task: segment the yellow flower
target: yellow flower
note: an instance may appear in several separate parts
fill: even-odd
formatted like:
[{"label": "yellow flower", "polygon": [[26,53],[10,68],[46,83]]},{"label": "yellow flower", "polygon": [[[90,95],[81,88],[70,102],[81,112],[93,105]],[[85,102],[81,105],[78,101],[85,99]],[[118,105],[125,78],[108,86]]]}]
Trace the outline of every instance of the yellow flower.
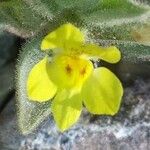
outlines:
[{"label": "yellow flower", "polygon": [[101,59],[110,63],[115,63],[119,61],[121,57],[120,52],[116,47],[112,46],[107,48],[99,47],[98,45],[85,43],[84,36],[77,27],[69,23],[68,23],[61,26],[57,29],[46,36],[43,40],[41,44],[41,50],[45,51],[52,50],[53,57],[46,56],[38,63],[34,66],[29,74],[27,84],[27,91],[29,99],[35,101],[42,102],[47,101],[53,98],[51,108],[56,123],[61,131],[63,131],[67,129],[75,123],[78,119],[81,113],[83,105],[84,104],[88,111],[94,114],[105,114],[114,115],[118,111],[123,93],[123,89],[120,81],[111,71],[104,67],[95,68],[90,60],[95,59],[93,60]]}]

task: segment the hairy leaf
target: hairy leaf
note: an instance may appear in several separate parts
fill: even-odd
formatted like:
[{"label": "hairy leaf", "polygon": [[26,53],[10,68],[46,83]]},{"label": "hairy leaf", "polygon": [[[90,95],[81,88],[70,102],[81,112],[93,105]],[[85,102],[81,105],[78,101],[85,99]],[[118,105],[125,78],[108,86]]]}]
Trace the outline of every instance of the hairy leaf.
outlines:
[{"label": "hairy leaf", "polygon": [[27,45],[23,48],[23,52],[20,55],[20,59],[17,66],[17,90],[17,96],[18,124],[20,129],[23,134],[27,134],[29,133],[37,127],[50,113],[50,102],[39,103],[37,102],[32,102],[28,100],[27,95],[26,86],[28,74],[31,69],[37,62],[43,58],[43,55],[41,51],[39,51],[39,39],[34,41],[33,41],[26,44]]}]

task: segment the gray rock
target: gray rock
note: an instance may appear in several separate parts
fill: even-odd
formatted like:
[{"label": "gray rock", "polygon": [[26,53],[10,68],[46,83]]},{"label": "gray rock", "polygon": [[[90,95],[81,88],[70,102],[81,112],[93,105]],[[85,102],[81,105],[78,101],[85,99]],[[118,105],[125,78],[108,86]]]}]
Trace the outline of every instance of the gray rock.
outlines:
[{"label": "gray rock", "polygon": [[[85,109],[83,112],[79,122],[69,130],[63,133],[59,132],[51,116],[33,133],[26,136],[21,135],[17,130],[18,130],[16,123],[16,115],[13,115],[14,110],[13,102],[3,113],[4,119],[1,120],[0,127],[0,145],[2,145],[1,150],[17,150],[15,149],[24,150],[86,150],[145,150],[149,150],[150,144],[150,89],[150,80],[143,81],[139,79],[135,81],[134,85],[129,87],[125,88],[125,92],[121,107],[121,108],[118,114],[112,117],[110,116],[96,116],[90,115]],[[11,108],[13,111],[10,112]]]},{"label": "gray rock", "polygon": [[78,124],[73,127],[69,130],[61,134],[57,129],[52,119],[53,118],[49,118],[36,133],[37,134],[32,134],[25,137],[22,141],[20,146],[20,150],[27,150],[31,149],[44,150],[100,150],[149,150],[150,144],[150,92],[149,94],[150,86],[150,80],[144,82],[138,79],[132,87],[125,88],[125,92],[124,97],[120,111],[117,115],[113,117],[107,116],[92,116],[85,110]]}]

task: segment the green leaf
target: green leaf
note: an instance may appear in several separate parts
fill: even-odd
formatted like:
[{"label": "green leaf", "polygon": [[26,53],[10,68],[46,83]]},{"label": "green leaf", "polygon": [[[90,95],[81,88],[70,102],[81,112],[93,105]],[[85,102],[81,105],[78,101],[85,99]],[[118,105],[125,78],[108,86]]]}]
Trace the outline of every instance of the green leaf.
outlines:
[{"label": "green leaf", "polygon": [[95,8],[99,2],[99,0],[91,0],[93,1],[89,0],[76,0],[78,1],[74,0],[55,0],[56,4],[57,4],[59,9],[61,10],[68,9],[77,9],[75,10],[81,12],[79,13],[89,11]]},{"label": "green leaf", "polygon": [[39,15],[48,20],[52,20],[52,19],[56,14],[57,12],[58,14],[58,7],[56,3],[55,4],[55,0],[23,0],[26,4],[27,5],[34,11]]},{"label": "green leaf", "polygon": [[[98,25],[105,25],[109,26],[113,24],[120,24],[124,19],[128,19],[131,18],[132,20],[136,18],[132,18],[135,17],[139,16],[150,10],[150,8],[148,7],[141,6],[134,3],[128,0],[102,0],[104,1],[99,1],[99,2],[96,8],[91,11],[87,11],[85,14],[81,14],[81,16],[87,24]],[[120,19],[122,20],[117,20]]]},{"label": "green leaf", "polygon": [[[96,1],[88,2],[88,0],[79,1],[78,2],[78,6],[76,2],[72,3],[71,4],[72,1],[65,0],[60,2],[59,4],[57,3],[61,0],[57,0],[55,1],[58,5],[63,5],[65,10],[66,9],[66,16],[60,17],[61,22],[63,18],[67,18],[63,20],[67,22],[72,22],[76,24],[80,27],[86,30],[89,35],[89,40],[93,41],[95,38],[107,40],[111,40],[132,41],[136,41],[143,44],[149,45],[150,39],[150,7],[147,5],[139,5],[142,3],[136,3],[132,1],[132,2],[128,0],[114,0]],[[86,8],[82,6],[86,3],[88,4],[86,6],[90,4],[93,7],[90,7]],[[72,8],[73,11],[76,8],[75,14],[77,15],[73,16],[73,12],[69,9],[66,8]],[[92,14],[92,17],[94,13],[95,18],[91,17]],[[59,6],[58,9],[59,11]],[[79,16],[77,17],[74,16]]]},{"label": "green leaf", "polygon": [[[85,28],[89,31],[91,31],[87,33],[90,34],[91,40],[95,38],[107,40],[113,40],[134,41],[138,41],[145,44],[148,44],[150,40],[148,40],[149,36],[148,34],[142,33],[144,27],[145,29],[146,27],[146,32],[150,32],[149,28],[150,18],[150,7],[145,5],[140,6],[138,3],[138,5],[132,2],[125,0],[107,0],[105,1],[100,1],[99,6],[91,12],[91,11],[86,13],[85,15],[81,13],[81,18],[85,24]],[[139,34],[139,29],[141,30]],[[141,38],[143,39],[138,39]]]},{"label": "green leaf", "polygon": [[[134,40],[134,35],[133,37],[131,33],[134,27],[137,29],[140,26],[150,21],[147,19],[150,18],[150,9],[148,5],[146,6],[144,5],[140,6],[140,2],[138,5],[128,0],[80,0],[76,1],[70,0],[13,0],[10,1],[4,1],[0,2],[0,28],[5,28],[6,30],[22,37],[30,37],[39,33],[49,33],[47,32],[55,27],[53,26],[58,26],[63,23],[70,22],[80,26],[80,28],[82,24],[86,30],[90,30],[94,36],[98,32],[101,39],[117,39],[121,38],[121,40],[127,39]],[[121,31],[123,31],[123,35]]]},{"label": "green leaf", "polygon": [[9,31],[16,33],[17,35],[21,34],[22,37],[26,37],[28,34],[28,36],[32,36],[36,33],[34,32],[38,32],[45,21],[40,15],[36,14],[34,10],[33,10],[21,0],[10,0],[12,1],[8,1],[0,2],[0,19],[1,27],[3,24],[3,27]]},{"label": "green leaf", "polygon": [[142,22],[138,22],[130,23],[119,25],[115,25],[111,27],[93,27],[88,34],[89,34],[89,38],[91,38],[91,40],[95,39],[112,40],[129,41],[133,41],[145,44],[145,45],[149,45],[150,43],[150,25],[148,23],[150,20],[148,19],[147,19]]},{"label": "green leaf", "polygon": [[148,61],[146,62],[150,61],[150,46],[143,45],[138,43],[126,42],[120,42],[120,43],[118,42],[117,44],[120,49],[121,49],[123,58],[122,57],[122,61],[133,62],[135,63],[140,62],[144,62]]},{"label": "green leaf", "polygon": [[17,82],[17,106],[18,120],[18,124],[20,129],[23,134],[27,134],[34,130],[50,113],[50,102],[40,103],[36,102],[32,102],[28,100],[27,96],[26,85],[28,74],[32,67],[40,60],[44,57],[43,53],[40,50],[39,44],[40,39],[38,38],[35,39],[37,40],[33,40],[26,44],[26,45],[23,49],[21,54],[20,55],[19,61],[17,65],[17,72],[16,76]]}]

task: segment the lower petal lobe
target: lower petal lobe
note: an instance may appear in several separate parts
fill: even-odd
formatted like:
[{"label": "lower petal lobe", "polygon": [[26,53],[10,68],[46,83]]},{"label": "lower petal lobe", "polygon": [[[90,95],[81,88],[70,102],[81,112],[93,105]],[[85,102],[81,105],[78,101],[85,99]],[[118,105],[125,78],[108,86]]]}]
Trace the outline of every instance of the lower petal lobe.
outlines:
[{"label": "lower petal lobe", "polygon": [[56,92],[57,88],[51,80],[47,72],[47,57],[45,57],[45,58],[35,65],[30,72],[28,77],[27,84],[27,92],[29,99],[34,101],[43,102],[49,100],[54,97],[54,96]]},{"label": "lower petal lobe", "polygon": [[106,114],[113,115],[118,112],[120,106],[121,100],[123,93],[123,89],[121,83],[117,77],[110,71],[106,68],[105,67],[101,67],[96,69],[95,69],[92,75],[91,76],[85,83],[82,90],[82,96],[86,107],[89,111],[90,112],[94,114]]}]

